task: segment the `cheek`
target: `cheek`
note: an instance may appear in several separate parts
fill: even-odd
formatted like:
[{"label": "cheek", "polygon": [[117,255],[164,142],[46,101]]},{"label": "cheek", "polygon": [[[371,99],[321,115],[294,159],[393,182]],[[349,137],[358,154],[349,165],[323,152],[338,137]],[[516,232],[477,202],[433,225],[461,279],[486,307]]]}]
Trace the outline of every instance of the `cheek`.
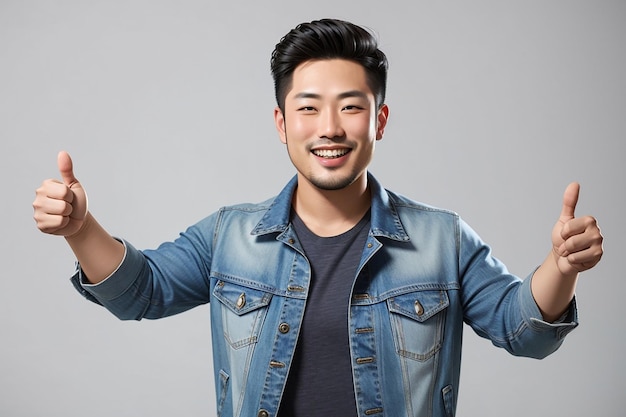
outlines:
[{"label": "cheek", "polygon": [[290,117],[288,123],[286,123],[287,132],[292,136],[301,136],[305,135],[314,130],[313,122],[311,122],[312,118],[308,119],[304,117]]},{"label": "cheek", "polygon": [[365,115],[362,117],[357,117],[353,119],[346,125],[346,129],[350,131],[352,135],[362,137],[375,135],[376,131],[376,119]]}]

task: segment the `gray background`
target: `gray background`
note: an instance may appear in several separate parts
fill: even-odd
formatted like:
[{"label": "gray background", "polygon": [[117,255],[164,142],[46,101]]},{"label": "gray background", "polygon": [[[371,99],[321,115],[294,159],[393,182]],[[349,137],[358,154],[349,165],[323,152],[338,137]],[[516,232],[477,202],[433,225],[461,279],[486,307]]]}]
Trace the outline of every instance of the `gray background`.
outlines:
[{"label": "gray background", "polygon": [[605,238],[606,256],[597,268],[582,275],[578,291],[581,325],[566,341],[560,352],[542,361],[515,358],[466,331],[458,416],[618,416],[626,403],[623,302],[626,286],[619,259],[625,252],[623,139],[626,132],[626,3],[622,1],[475,1],[471,2],[277,1],[0,1],[0,144],[2,188],[0,250],[2,273],[0,284],[0,416],[203,416],[215,414],[207,306],[162,321],[122,322],[78,296],[69,284],[74,258],[62,239],[38,233],[31,216],[34,191],[44,178],[57,177],[56,153],[68,149],[75,161],[76,174],[89,192],[91,211],[112,234],[123,236],[141,248],[153,247],[225,204],[261,200],[275,194],[294,173],[273,126],[273,92],[268,59],[277,40],[298,22],[337,16],[377,30],[391,63],[388,102],[392,113],[384,141],[379,142],[372,170],[387,187],[422,201],[458,211],[488,241],[513,272],[524,276],[542,261],[550,246],[550,230],[560,211],[562,191],[571,180],[583,184],[578,213],[598,216]]}]

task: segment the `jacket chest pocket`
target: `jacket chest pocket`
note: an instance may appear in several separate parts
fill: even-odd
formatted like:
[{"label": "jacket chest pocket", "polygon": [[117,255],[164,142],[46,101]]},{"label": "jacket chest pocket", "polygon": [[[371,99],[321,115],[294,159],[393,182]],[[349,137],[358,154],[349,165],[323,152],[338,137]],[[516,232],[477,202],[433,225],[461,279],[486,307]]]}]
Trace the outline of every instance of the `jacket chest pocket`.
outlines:
[{"label": "jacket chest pocket", "polygon": [[258,340],[258,336],[262,326],[272,294],[267,292],[223,281],[218,281],[214,289],[213,294],[214,298],[219,301],[222,306],[221,311],[221,318],[223,329],[224,337],[228,344],[234,349],[239,349],[254,343]]},{"label": "jacket chest pocket", "polygon": [[391,322],[395,346],[398,354],[407,358],[419,361],[426,361],[441,349],[445,319],[445,310],[449,305],[449,299],[446,291],[440,290],[434,291],[420,291],[393,297],[387,300],[387,305]]}]

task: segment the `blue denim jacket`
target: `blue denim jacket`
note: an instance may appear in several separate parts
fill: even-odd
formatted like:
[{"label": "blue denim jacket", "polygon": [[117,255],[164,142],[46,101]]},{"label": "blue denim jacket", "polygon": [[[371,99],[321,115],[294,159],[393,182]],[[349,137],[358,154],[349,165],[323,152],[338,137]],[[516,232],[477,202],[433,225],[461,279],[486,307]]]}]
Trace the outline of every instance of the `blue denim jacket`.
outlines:
[{"label": "blue denim jacket", "polygon": [[[463,321],[482,336],[515,355],[543,358],[557,349],[567,333],[577,326],[577,313],[574,301],[564,319],[554,325],[544,322],[530,292],[530,277],[523,281],[508,273],[504,265],[492,256],[490,249],[457,214],[420,204],[382,188],[372,175],[368,175],[372,193],[371,226],[353,285],[348,322],[356,401],[359,416],[454,416],[459,382]],[[153,319],[175,314],[210,301],[211,324],[218,416],[276,416],[294,353],[307,298],[311,269],[290,223],[291,198],[297,185],[295,177],[278,196],[265,202],[225,207],[186,230],[176,241],[165,243],[155,250],[138,251],[125,241],[126,255],[118,270],[98,285],[86,285],[79,270],[73,278],[74,284],[86,297],[105,306],[120,319]]]}]

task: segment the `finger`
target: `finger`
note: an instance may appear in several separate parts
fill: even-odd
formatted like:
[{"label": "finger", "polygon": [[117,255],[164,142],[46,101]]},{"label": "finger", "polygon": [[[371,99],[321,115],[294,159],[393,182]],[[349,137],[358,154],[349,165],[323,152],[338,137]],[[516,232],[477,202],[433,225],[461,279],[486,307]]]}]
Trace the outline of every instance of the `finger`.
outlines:
[{"label": "finger", "polygon": [[559,246],[558,251],[562,256],[567,256],[567,255],[587,250],[591,248],[597,251],[602,252],[603,237],[593,218],[589,216],[584,223],[586,225],[583,232],[575,233],[565,239],[563,243]]},{"label": "finger", "polygon": [[591,216],[584,216],[582,217],[574,218],[565,222],[560,233],[563,240],[566,240],[576,235],[580,235],[586,233],[590,235],[594,233],[600,234],[596,219]]},{"label": "finger", "polygon": [[36,208],[43,213],[50,215],[54,215],[69,216],[73,210],[73,206],[65,200],[51,199],[47,199],[40,201]]},{"label": "finger", "polygon": [[561,220],[566,220],[571,219],[575,217],[575,209],[578,201],[580,189],[580,185],[574,181],[573,183],[569,184],[564,193],[563,198],[563,204],[561,214],[560,216]]},{"label": "finger", "polygon": [[66,186],[72,188],[70,187],[74,184],[79,182],[74,175],[73,170],[73,163],[71,158],[69,154],[65,151],[60,151],[57,158],[58,168],[62,178],[63,182]]},{"label": "finger", "polygon": [[572,253],[567,256],[567,260],[571,265],[575,267],[579,270],[588,269],[596,265],[601,259],[603,253],[600,247],[594,246],[589,247],[589,248]]},{"label": "finger", "polygon": [[70,203],[72,203],[74,195],[68,188],[65,184],[55,179],[45,180],[41,187],[36,190],[37,198],[42,199],[47,198],[59,200],[64,200]]},{"label": "finger", "polygon": [[56,234],[65,228],[71,219],[67,216],[53,215],[39,215],[35,214],[34,218],[37,224],[37,226],[42,232],[50,234]]}]

